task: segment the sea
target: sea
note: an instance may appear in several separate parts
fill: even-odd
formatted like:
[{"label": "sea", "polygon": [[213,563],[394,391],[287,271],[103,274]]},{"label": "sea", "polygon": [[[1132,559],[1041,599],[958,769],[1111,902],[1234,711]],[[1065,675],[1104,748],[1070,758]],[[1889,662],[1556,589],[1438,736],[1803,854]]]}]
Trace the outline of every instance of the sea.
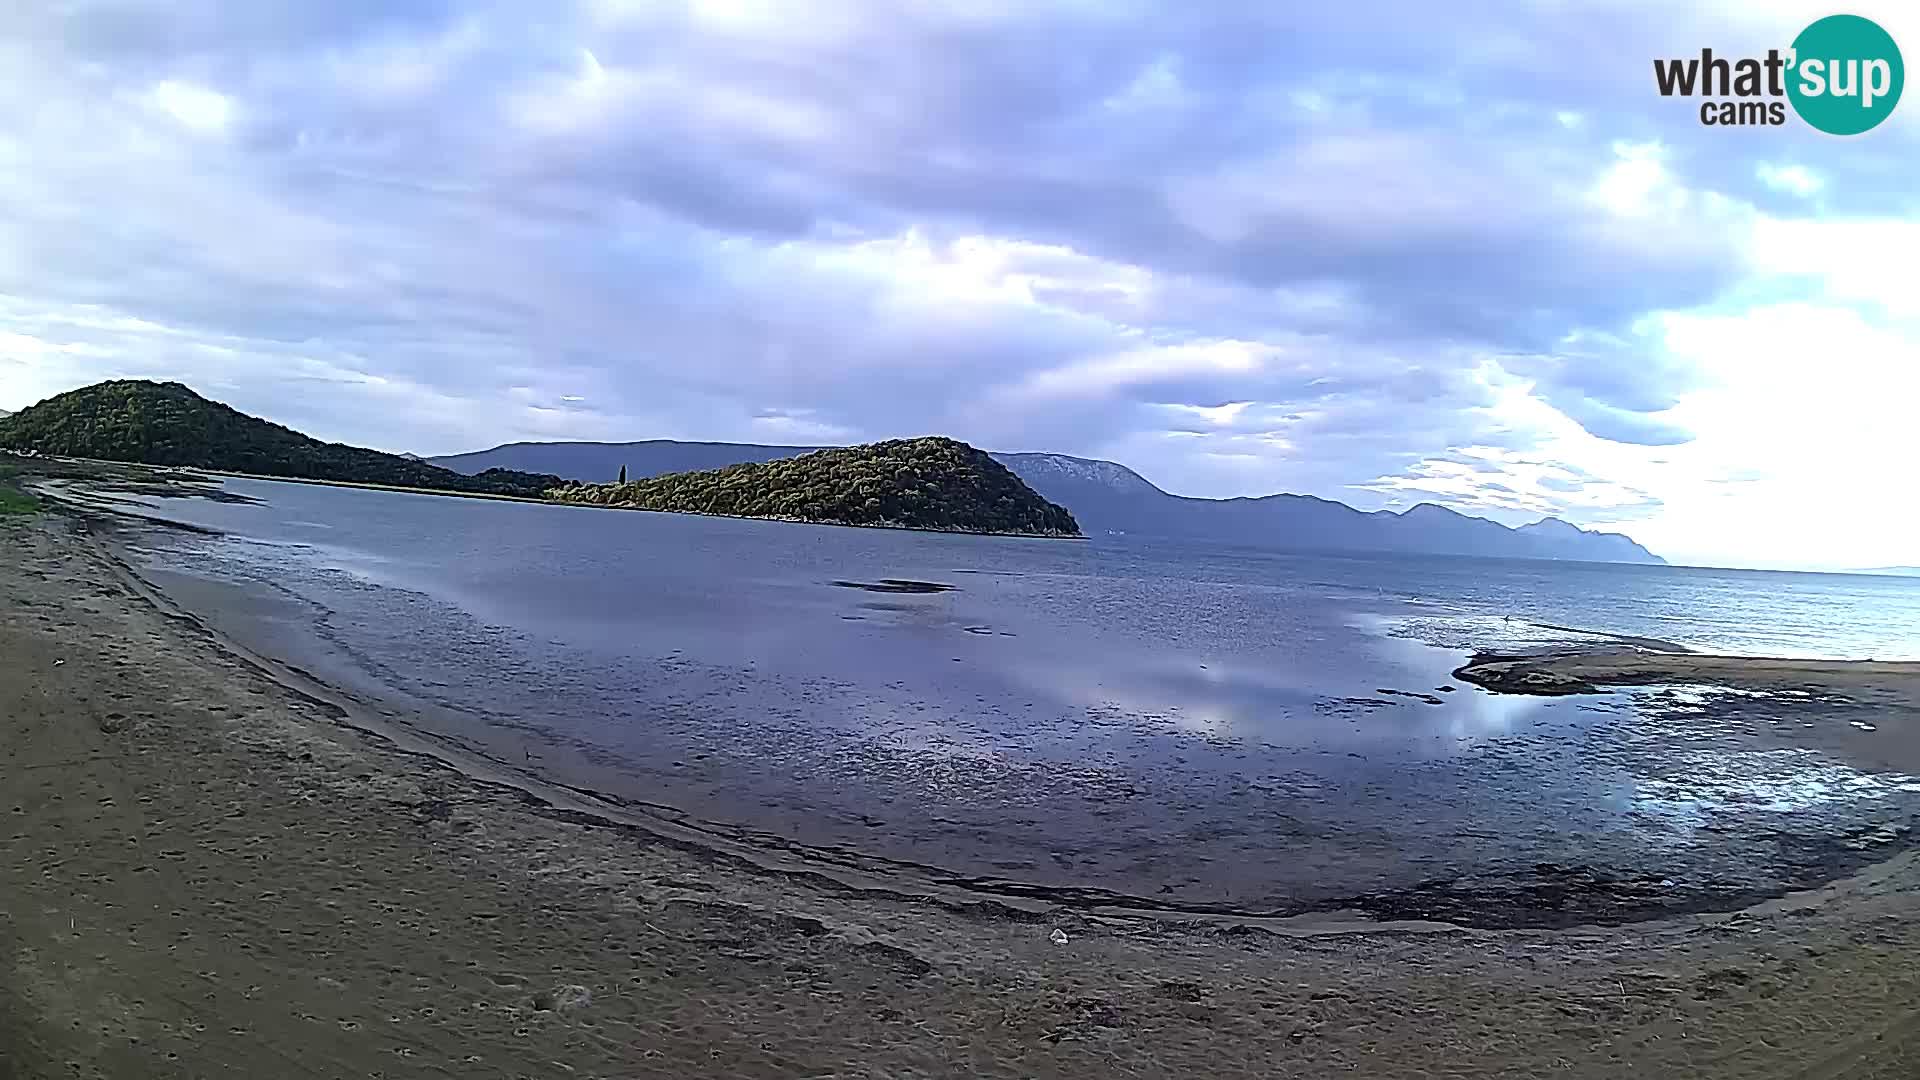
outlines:
[{"label": "sea", "polygon": [[212,627],[473,755],[746,842],[908,869],[981,893],[1171,911],[1286,917],[1336,911],[1505,925],[1560,925],[1736,906],[1847,872],[1909,837],[1920,813],[1920,781],[1795,741],[1794,731],[1843,720],[1781,702],[1744,704],[1704,687],[1663,687],[1555,699],[1492,694],[1451,676],[1473,653],[1636,638],[1704,652],[1849,658],[1920,658],[1920,579],[1472,558],[1310,554],[1122,538],[1065,541],[874,530],[454,498],[230,478],[221,486],[248,501],[138,497],[140,512],[213,532],[141,528],[126,541],[138,573]]}]

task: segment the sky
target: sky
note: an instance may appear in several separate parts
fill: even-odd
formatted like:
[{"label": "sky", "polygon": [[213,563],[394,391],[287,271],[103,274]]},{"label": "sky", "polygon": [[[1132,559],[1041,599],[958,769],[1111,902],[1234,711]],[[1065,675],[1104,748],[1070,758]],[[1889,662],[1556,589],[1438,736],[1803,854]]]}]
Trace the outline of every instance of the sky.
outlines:
[{"label": "sky", "polygon": [[[1786,127],[1705,128],[1694,104],[1655,93],[1655,57],[1765,54],[1831,8],[1782,0],[1695,7],[1653,0],[1271,4],[1201,0],[807,0],[333,0],[67,0],[0,9],[0,409],[109,377],[177,379],[212,397],[327,439],[434,455],[525,439],[702,439],[827,444],[939,432],[995,450],[1062,452],[1122,461],[1171,492],[1212,497],[1297,491],[1373,509],[1433,501],[1514,524],[1547,515],[1628,533],[1677,563],[1812,568],[1920,564],[1920,520],[1906,491],[1920,391],[1920,296],[1910,269],[1920,234],[1920,99],[1853,139]],[[1920,55],[1920,8],[1861,3],[1885,28]]]}]

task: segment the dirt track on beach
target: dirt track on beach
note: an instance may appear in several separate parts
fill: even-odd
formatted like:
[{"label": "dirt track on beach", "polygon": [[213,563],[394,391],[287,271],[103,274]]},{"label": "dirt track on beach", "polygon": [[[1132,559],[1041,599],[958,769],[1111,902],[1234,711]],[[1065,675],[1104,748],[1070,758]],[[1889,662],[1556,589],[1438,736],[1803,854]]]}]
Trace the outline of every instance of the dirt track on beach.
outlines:
[{"label": "dirt track on beach", "polygon": [[1110,917],[908,897],[800,873],[774,873],[683,843],[552,809],[348,726],[336,711],[273,680],[195,626],[148,605],[69,518],[47,515],[0,522],[0,959],[0,1077],[1184,1076],[1913,1078],[1920,1063],[1920,861],[1906,855],[1856,878],[1742,913],[1573,931],[1376,932],[1293,937],[1262,928]]}]

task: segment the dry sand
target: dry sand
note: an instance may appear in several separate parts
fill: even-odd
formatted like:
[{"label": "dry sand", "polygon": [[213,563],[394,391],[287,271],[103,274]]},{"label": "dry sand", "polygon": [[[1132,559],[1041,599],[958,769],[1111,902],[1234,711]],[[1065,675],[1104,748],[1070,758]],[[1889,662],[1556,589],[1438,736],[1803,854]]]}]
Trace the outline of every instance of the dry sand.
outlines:
[{"label": "dry sand", "polygon": [[944,1076],[1465,1077],[1920,1077],[1920,865],[1909,855],[1834,887],[1737,914],[1566,932],[1372,932],[1296,938],[1264,928],[1164,922],[914,898],[798,872],[773,872],[646,832],[556,810],[351,726],[340,713],[270,677],[198,627],[149,604],[75,520],[49,515],[0,521],[0,527],[0,1077],[889,1077]]}]

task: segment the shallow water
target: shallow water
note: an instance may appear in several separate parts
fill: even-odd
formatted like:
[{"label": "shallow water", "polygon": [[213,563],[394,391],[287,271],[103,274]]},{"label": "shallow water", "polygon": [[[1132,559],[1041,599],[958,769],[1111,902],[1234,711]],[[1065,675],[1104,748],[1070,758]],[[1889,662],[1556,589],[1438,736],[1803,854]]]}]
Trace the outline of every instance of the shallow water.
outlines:
[{"label": "shallow water", "polygon": [[[223,538],[144,533],[138,547],[151,579],[220,628],[518,768],[780,840],[938,867],[987,889],[1126,896],[1126,902],[1284,912],[1339,907],[1494,922],[1549,923],[1723,904],[1831,875],[1864,858],[1856,837],[1911,824],[1920,796],[1910,777],[1864,773],[1753,729],[1742,716],[1663,691],[1565,699],[1496,696],[1449,679],[1467,649],[1581,639],[1540,623],[1659,638],[1706,650],[1817,655],[1920,655],[1920,581],[1444,558],[1354,558],[889,532],[492,502],[232,480],[256,505],[166,499],[161,514],[228,532]],[[1510,917],[1481,913],[1486,894],[1501,895]]]}]

